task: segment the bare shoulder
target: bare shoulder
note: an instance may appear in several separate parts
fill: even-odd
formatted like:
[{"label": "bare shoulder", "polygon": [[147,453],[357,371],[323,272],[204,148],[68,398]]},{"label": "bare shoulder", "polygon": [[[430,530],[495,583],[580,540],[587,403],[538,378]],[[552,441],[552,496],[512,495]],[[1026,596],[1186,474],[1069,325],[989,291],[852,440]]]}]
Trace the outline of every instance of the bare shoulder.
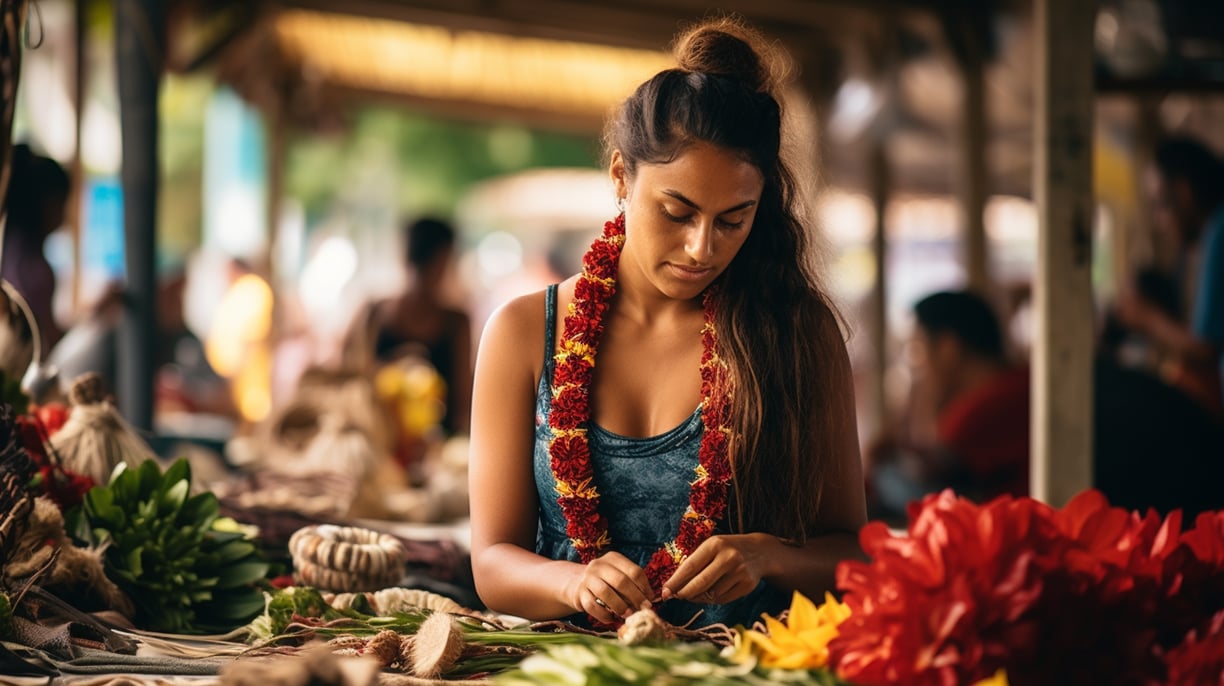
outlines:
[{"label": "bare shoulder", "polygon": [[[529,370],[533,379],[538,377],[543,368],[546,320],[546,291],[542,290],[516,297],[499,306],[488,319],[481,332],[478,358],[487,358],[490,363],[501,365],[511,365],[522,370]],[[565,311],[559,306],[558,311]],[[561,290],[566,289],[563,283]]]},{"label": "bare shoulder", "polygon": [[485,324],[481,338],[482,344],[508,339],[520,339],[534,333],[543,341],[543,329],[545,321],[545,295],[544,290],[516,297],[497,307],[490,316]]}]

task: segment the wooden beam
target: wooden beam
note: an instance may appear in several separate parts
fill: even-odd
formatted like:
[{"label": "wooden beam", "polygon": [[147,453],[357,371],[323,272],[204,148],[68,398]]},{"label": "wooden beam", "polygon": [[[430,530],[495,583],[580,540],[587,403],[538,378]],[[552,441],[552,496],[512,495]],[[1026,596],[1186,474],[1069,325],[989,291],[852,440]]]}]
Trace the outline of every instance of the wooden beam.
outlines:
[{"label": "wooden beam", "polygon": [[137,429],[149,431],[153,428],[155,337],[157,329],[155,299],[157,288],[155,267],[157,202],[159,174],[158,151],[158,98],[165,44],[162,0],[128,0],[116,4],[114,24],[122,143],[122,164],[121,177],[124,203],[124,245],[126,280],[123,317],[118,332],[118,369],[116,389],[122,415]]},{"label": "wooden beam", "polygon": [[[331,0],[271,0],[274,7],[302,9],[440,26],[456,30],[484,31],[516,36],[658,50],[666,48],[681,28],[708,14],[708,4],[689,9],[665,3],[611,3],[576,0],[496,0],[481,2],[457,2],[453,0],[352,0],[342,3]],[[766,12],[746,0],[740,0],[737,7],[723,7],[729,11],[736,9],[770,37],[781,41],[791,49],[801,49],[824,37],[853,30],[869,22],[871,15],[847,8],[810,7],[806,15],[791,7],[783,7],[781,12]]]},{"label": "wooden beam", "polygon": [[988,193],[989,171],[986,155],[988,145],[985,76],[986,59],[981,37],[974,34],[967,25],[956,23],[962,30],[964,53],[958,59],[963,82],[962,125],[959,143],[959,178],[957,184],[962,216],[963,240],[963,256],[969,289],[991,300],[994,294],[990,271],[988,247],[984,216]]},{"label": "wooden beam", "polygon": [[888,250],[886,214],[890,189],[890,171],[885,142],[877,137],[872,140],[869,160],[871,195],[876,215],[876,222],[872,245],[876,265],[875,284],[871,298],[873,348],[872,395],[871,400],[877,436],[892,429],[887,390],[887,374],[890,358],[888,346],[889,337],[888,316],[888,280],[887,276]]},{"label": "wooden beam", "polygon": [[1032,409],[1033,431],[1031,470],[1033,496],[1058,507],[1092,484],[1092,360],[1093,322],[1091,270],[1092,230],[1093,22],[1096,3],[1092,0],[1035,0],[1036,89],[1034,179],[1039,225],[1036,295],[1037,333],[1034,352]]},{"label": "wooden beam", "polygon": [[456,30],[484,31],[514,36],[581,42],[648,49],[662,49],[673,36],[677,25],[684,18],[679,15],[664,17],[643,17],[640,13],[622,10],[612,5],[587,8],[585,13],[576,15],[573,9],[553,0],[543,0],[539,3],[517,6],[503,2],[453,2],[449,0],[352,0],[342,3],[331,0],[273,0],[273,7],[294,8],[440,26]]}]

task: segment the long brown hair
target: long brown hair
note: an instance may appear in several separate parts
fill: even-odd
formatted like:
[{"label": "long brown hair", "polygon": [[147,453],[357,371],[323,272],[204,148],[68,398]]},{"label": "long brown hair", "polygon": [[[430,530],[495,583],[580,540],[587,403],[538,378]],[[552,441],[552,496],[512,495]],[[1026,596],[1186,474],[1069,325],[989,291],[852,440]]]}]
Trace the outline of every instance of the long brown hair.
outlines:
[{"label": "long brown hair", "polygon": [[781,154],[781,109],[774,91],[780,81],[778,57],[758,33],[735,18],[719,18],[698,24],[681,34],[674,48],[680,68],[664,70],[640,86],[610,120],[604,137],[607,151],[619,150],[631,175],[639,164],[661,164],[675,159],[689,145],[701,141],[727,149],[753,164],[764,176],[764,187],[752,231],[722,277],[717,326],[734,389],[731,414],[736,437],[732,444],[734,530],[761,531],[802,542],[817,524],[810,517],[819,501],[824,472],[833,464],[833,405],[824,396],[829,369],[844,355],[838,315],[816,279],[808,233],[797,215],[796,183]]}]

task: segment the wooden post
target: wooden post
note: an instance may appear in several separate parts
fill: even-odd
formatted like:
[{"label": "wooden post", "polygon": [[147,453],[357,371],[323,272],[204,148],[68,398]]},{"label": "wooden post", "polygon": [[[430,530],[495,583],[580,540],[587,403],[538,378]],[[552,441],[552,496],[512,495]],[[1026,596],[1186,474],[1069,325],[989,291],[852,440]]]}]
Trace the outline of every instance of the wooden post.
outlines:
[{"label": "wooden post", "polygon": [[874,343],[873,358],[872,396],[871,400],[879,432],[887,432],[892,428],[887,393],[887,373],[889,362],[888,346],[887,295],[888,291],[886,217],[890,182],[888,162],[884,142],[877,137],[871,141],[870,166],[870,186],[876,217],[876,224],[872,244],[876,264],[875,281],[871,304]]},{"label": "wooden post", "polygon": [[67,216],[72,235],[73,274],[71,303],[74,314],[78,312],[81,302],[81,284],[84,271],[82,263],[83,255],[83,219],[84,195],[86,188],[82,154],[83,118],[85,103],[85,89],[88,63],[86,59],[87,41],[85,13],[87,9],[86,0],[74,0],[75,59],[74,79],[72,95],[75,119],[75,146],[70,171],[73,190]]},{"label": "wooden post", "polygon": [[12,130],[15,114],[16,94],[21,72],[22,30],[25,25],[27,6],[26,0],[0,0],[0,255],[2,257],[5,221],[3,209],[11,174]]},{"label": "wooden post", "polygon": [[115,33],[123,159],[121,177],[123,191],[126,282],[124,315],[118,333],[118,368],[116,388],[121,412],[134,427],[147,431],[152,430],[154,394],[156,315],[155,300],[157,289],[155,264],[157,201],[159,174],[158,151],[158,105],[159,83],[164,58],[165,30],[162,2],[158,0],[125,0],[115,4]]},{"label": "wooden post", "polygon": [[960,177],[958,185],[963,222],[963,255],[969,289],[989,299],[994,295],[991,282],[984,214],[988,190],[988,167],[986,158],[987,136],[987,122],[983,55],[979,37],[968,35],[965,40],[966,49],[961,66],[964,85],[962,132],[960,143]]},{"label": "wooden post", "polygon": [[1092,222],[1093,25],[1095,6],[1094,0],[1035,0],[1036,84],[1034,187],[1039,219],[1038,276],[1035,286],[1037,330],[1034,352],[1032,416],[1033,420],[1031,473],[1033,496],[1058,507],[1092,484],[1092,389],[1093,320],[1091,276]]}]

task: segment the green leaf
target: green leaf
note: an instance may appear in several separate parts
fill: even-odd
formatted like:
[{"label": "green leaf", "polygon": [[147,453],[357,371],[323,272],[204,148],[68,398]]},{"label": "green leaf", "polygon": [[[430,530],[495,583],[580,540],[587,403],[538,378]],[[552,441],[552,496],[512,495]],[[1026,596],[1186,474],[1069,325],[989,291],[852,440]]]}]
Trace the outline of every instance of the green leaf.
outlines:
[{"label": "green leaf", "polygon": [[179,458],[165,472],[162,483],[165,485],[171,484],[175,484],[180,481],[191,482],[191,474],[189,462],[184,458]]},{"label": "green leaf", "polygon": [[158,509],[158,513],[162,516],[169,516],[179,512],[186,499],[189,489],[190,483],[186,480],[179,480],[167,488],[161,495]]},{"label": "green leaf", "polygon": [[218,575],[217,588],[227,589],[255,582],[263,578],[268,572],[268,564],[257,561],[251,561],[227,566]]},{"label": "green leaf", "polygon": [[108,490],[112,498],[124,503],[130,503],[138,500],[138,493],[139,479],[138,470],[128,469],[125,464],[123,470],[117,469],[113,472],[109,485],[101,488]]},{"label": "green leaf", "polygon": [[114,502],[114,495],[112,490],[105,487],[96,487],[91,489],[86,494],[83,502],[87,512],[91,514],[101,514],[104,510],[112,507]]},{"label": "green leaf", "polygon": [[229,541],[216,550],[219,562],[223,564],[232,563],[244,558],[255,554],[257,550],[256,546],[249,542],[242,540]]},{"label": "green leaf", "polygon": [[238,592],[228,592],[223,595],[218,594],[216,600],[201,609],[201,611],[217,617],[243,622],[248,621],[264,609],[264,599],[262,594],[253,589]]},{"label": "green leaf", "polygon": [[125,562],[128,569],[134,576],[139,577],[144,574],[142,562],[143,548],[136,548],[129,551],[125,557]]},{"label": "green leaf", "polygon": [[162,476],[157,462],[152,459],[147,459],[139,467],[136,474],[136,486],[133,499],[148,500],[156,493],[159,486],[162,482]]},{"label": "green leaf", "polygon": [[219,513],[219,503],[215,495],[210,492],[194,495],[186,501],[180,511],[179,521],[186,521],[191,522],[193,526],[207,531]]}]

